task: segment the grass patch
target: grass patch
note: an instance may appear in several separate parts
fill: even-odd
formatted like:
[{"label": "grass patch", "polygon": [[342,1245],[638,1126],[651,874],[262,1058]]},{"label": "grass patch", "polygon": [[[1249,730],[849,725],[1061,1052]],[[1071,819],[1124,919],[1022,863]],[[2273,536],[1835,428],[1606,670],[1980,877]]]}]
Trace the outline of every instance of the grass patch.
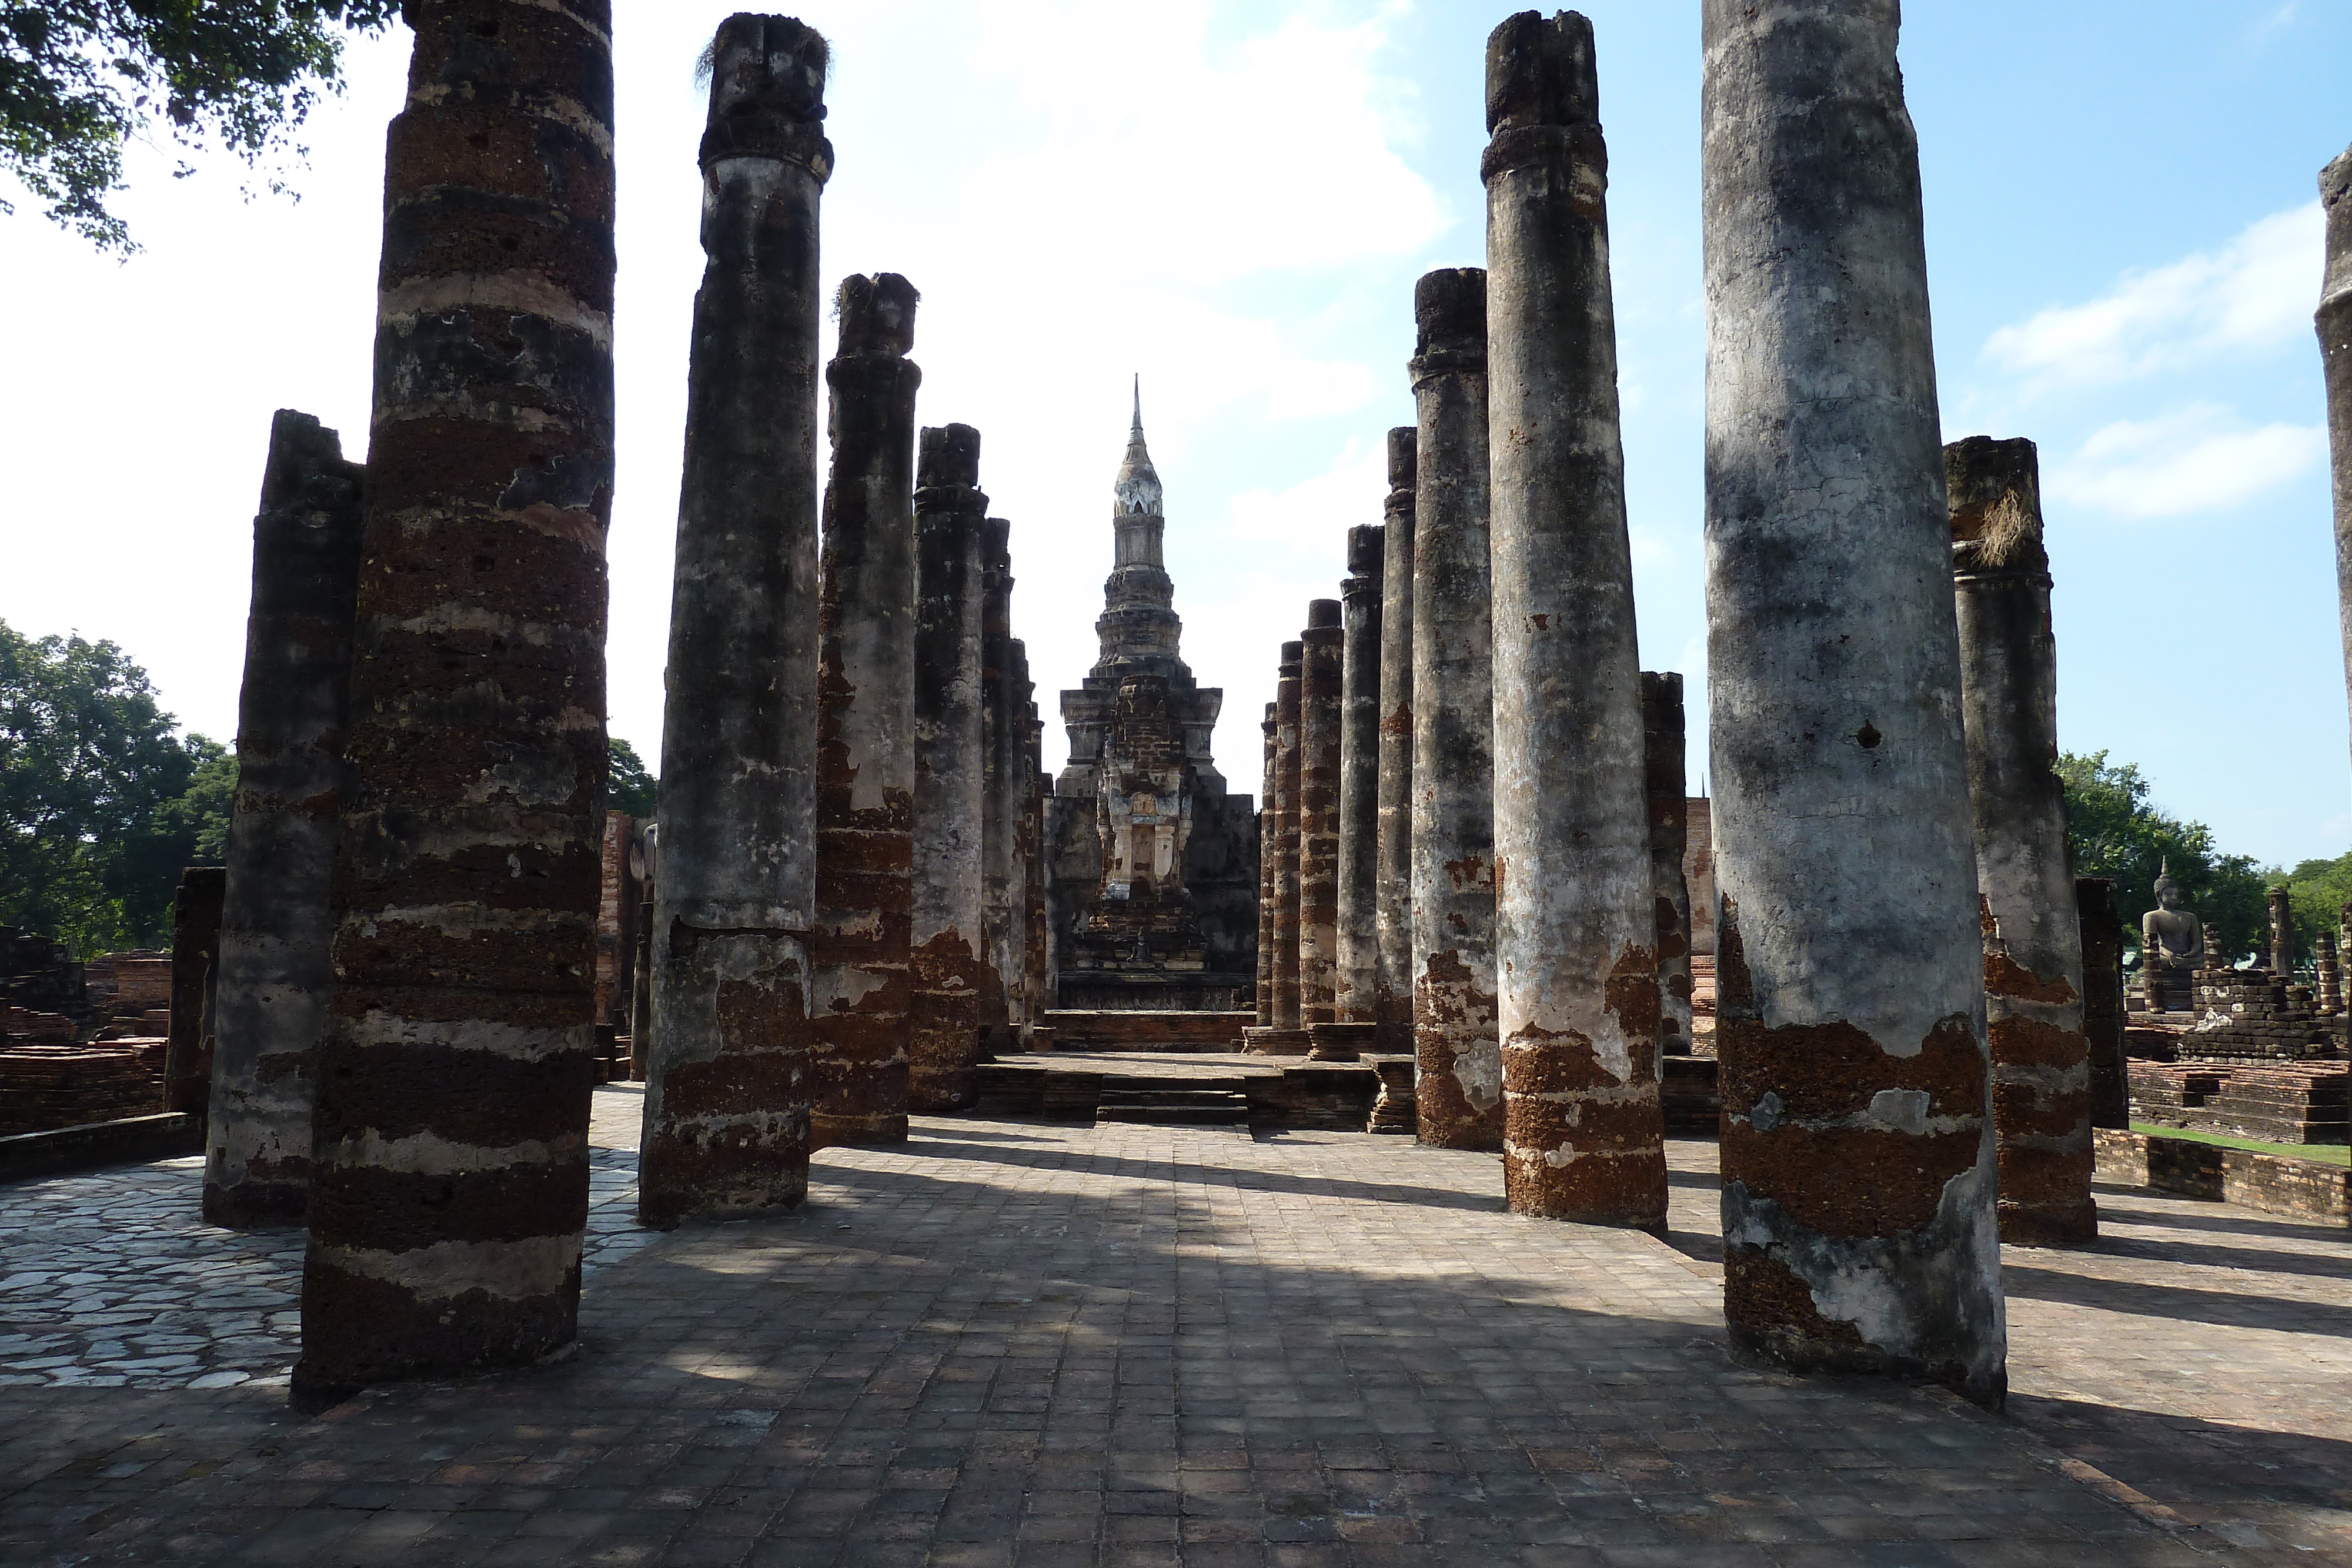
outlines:
[{"label": "grass patch", "polygon": [[2339,1166],[2352,1166],[2352,1146],[2338,1145],[2289,1145],[2263,1142],[2204,1132],[2144,1124],[2132,1124],[2132,1130],[2147,1135],[2174,1138],[2231,1148]]}]

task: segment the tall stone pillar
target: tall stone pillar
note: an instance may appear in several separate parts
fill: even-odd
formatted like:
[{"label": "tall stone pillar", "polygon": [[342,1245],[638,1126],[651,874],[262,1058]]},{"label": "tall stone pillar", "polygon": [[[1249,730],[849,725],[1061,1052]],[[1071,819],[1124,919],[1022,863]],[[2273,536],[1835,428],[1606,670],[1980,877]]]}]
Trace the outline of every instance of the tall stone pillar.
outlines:
[{"label": "tall stone pillar", "polygon": [[1503,1070],[1496,1030],[1486,361],[1485,272],[1467,268],[1428,273],[1416,285],[1417,353],[1410,367],[1419,413],[1414,546],[1412,891],[1416,1103],[1421,1141],[1441,1147],[1493,1150],[1504,1146]]},{"label": "tall stone pillar", "polygon": [[1053,780],[1044,768],[1044,727],[1035,698],[1035,687],[1023,643],[1015,641],[1017,665],[1020,672],[1024,720],[1021,748],[1023,829],[1016,845],[1016,874],[1019,880],[1021,976],[1019,1018],[1026,1040],[1037,1049],[1050,1049],[1050,1033],[1041,1037],[1035,1032],[1045,1026],[1044,1013],[1051,1004],[1047,978],[1047,939],[1045,924],[1045,896],[1048,844],[1045,824],[1045,802]]},{"label": "tall stone pillar", "polygon": [[363,466],[342,459],[339,436],[309,415],[283,409],[275,413],[255,533],[252,586],[237,731],[238,782],[228,831],[203,1207],[207,1220],[238,1228],[299,1223],[308,1204],[316,1058],[328,1028],[332,985],[329,899],[341,799],[341,761],[362,519]]},{"label": "tall stone pillar", "polygon": [[1689,810],[1684,680],[1680,673],[1643,673],[1641,677],[1645,752],[1645,791],[1655,924],[1660,1012],[1657,1039],[1659,1054],[1687,1054],[1692,1050],[1692,904],[1686,870]]},{"label": "tall stone pillar", "polygon": [[1378,951],[1374,1006],[1378,1049],[1387,1054],[1413,1052],[1412,851],[1413,727],[1413,609],[1415,584],[1416,428],[1397,426],[1387,434],[1387,465],[1390,488],[1384,505],[1380,687],[1375,938]]},{"label": "tall stone pillar", "polygon": [[658,833],[656,821],[643,822],[636,836],[636,848],[642,859],[639,873],[640,901],[635,936],[635,981],[632,988],[630,1025],[631,1041],[630,1079],[641,1082],[647,1078],[652,1030],[653,960]]},{"label": "tall stone pillar", "polygon": [[1274,963],[1275,1027],[1279,1031],[1303,1030],[1301,980],[1301,838],[1303,640],[1281,644],[1277,684],[1276,897],[1276,943]]},{"label": "tall stone pillar", "polygon": [[919,296],[905,277],[886,273],[845,278],[838,290],[839,345],[828,370],[832,465],[825,494],[819,625],[815,916],[812,939],[811,1044],[812,1146],[898,1143],[907,1137],[909,929],[912,891],[915,547],[912,507],[919,369],[909,359]]},{"label": "tall stone pillar", "polygon": [[1300,685],[1299,885],[1300,1003],[1302,1028],[1336,1021],[1340,823],[1339,811],[1345,631],[1340,601],[1310,601],[1308,626],[1303,631]]},{"label": "tall stone pillar", "polygon": [[1276,856],[1279,825],[1275,802],[1278,792],[1277,704],[1266,703],[1262,724],[1264,766],[1258,819],[1259,837],[1259,922],[1256,952],[1255,1026],[1264,1030],[1274,1026],[1274,976],[1278,901],[1276,890]]},{"label": "tall stone pillar", "polygon": [[1349,576],[1343,586],[1344,658],[1342,680],[1338,898],[1338,974],[1335,1015],[1339,1022],[1377,1025],[1378,967],[1379,786],[1384,527],[1369,525],[1350,528],[1348,552]]},{"label": "tall stone pillar", "polygon": [[1009,946],[1012,909],[1011,876],[1017,817],[1007,794],[1020,782],[1015,759],[1019,721],[1015,710],[1010,615],[1012,582],[1009,520],[991,517],[983,520],[981,544],[982,762],[982,901],[981,1022],[984,1034],[998,1043],[1010,1019],[1009,1004],[1013,973]]},{"label": "tall stone pillar", "polygon": [[2330,434],[2341,635],[2346,666],[2348,699],[2352,699],[2352,148],[2325,166],[2317,182],[2325,217],[2325,271],[2315,322],[2323,358]]},{"label": "tall stone pillar", "polygon": [[2336,938],[2333,931],[2322,930],[2315,944],[2315,977],[2314,1001],[2315,1010],[2323,1018],[2331,1017],[2343,1010],[2343,998]]},{"label": "tall stone pillar", "polygon": [[922,431],[915,497],[918,577],[915,642],[915,766],[911,961],[910,1108],[927,1113],[961,1109],[972,1103],[982,1016],[984,795],[982,683],[982,531],[988,497],[978,487],[980,433],[965,424]]},{"label": "tall stone pillar", "polygon": [[2001,1239],[2015,1245],[2071,1246],[2095,1240],[2089,1048],[2084,1016],[2084,963],[2057,745],[2055,650],[2050,614],[2051,580],[2042,538],[2036,449],[2031,441],[1971,437],[1945,447],[1961,668],[1963,714],[1983,928],[1984,979],[1999,1177],[1998,1216]]},{"label": "tall stone pillar", "polygon": [[372,423],[344,755],[346,789],[333,876],[332,1025],[319,1058],[297,1398],[313,1404],[361,1385],[538,1363],[574,1339],[585,1208],[604,724],[605,537],[614,468],[612,96],[609,0],[552,7],[514,0],[412,0],[409,97],[389,130]]},{"label": "tall stone pillar", "polygon": [[164,1104],[168,1111],[205,1116],[213,1073],[217,967],[226,883],[226,867],[193,866],[184,868],[173,902],[171,991],[164,1070]]},{"label": "tall stone pillar", "polygon": [[808,946],[814,922],[818,601],[819,201],[832,160],[822,129],[825,44],[797,20],[737,14],[717,34],[708,128],[702,141],[704,280],[696,298],[688,372],[686,455],[677,538],[659,808],[662,872],[656,894],[654,1024],[641,1145],[639,1217],[648,1226],[772,1212],[805,1197],[810,1131]]},{"label": "tall stone pillar", "polygon": [[1703,203],[1708,346],[1706,486],[1713,836],[1721,915],[1717,936],[1727,1315],[1735,1344],[1788,1365],[1928,1376],[1996,1402],[2006,1382],[1976,878],[1915,135],[1901,96],[1895,0],[1797,0],[1763,9],[1734,0],[1703,0]]},{"label": "tall stone pillar", "polygon": [[2075,887],[2084,977],[2084,1025],[2088,1048],[2090,1120],[2093,1128],[2128,1128],[2128,1085],[2125,1040],[2126,1022],[2122,958],[2125,933],[2113,904],[2113,879],[2105,877],[2076,877]]},{"label": "tall stone pillar", "polygon": [[1658,1081],[1657,921],[1646,797],[1643,715],[1622,476],[1605,210],[1606,156],[1600,127],[1591,24],[1578,13],[1528,13],[1504,20],[1488,39],[1486,94],[1490,143],[1481,161],[1488,204],[1486,333],[1491,494],[1496,973],[1506,1102],[1505,1189],[1513,1212],[1595,1223],[1662,1228],[1667,1197]]},{"label": "tall stone pillar", "polygon": [[2268,961],[2272,972],[2282,984],[2293,979],[2294,949],[2290,892],[2285,886],[2267,889],[2269,924]]}]

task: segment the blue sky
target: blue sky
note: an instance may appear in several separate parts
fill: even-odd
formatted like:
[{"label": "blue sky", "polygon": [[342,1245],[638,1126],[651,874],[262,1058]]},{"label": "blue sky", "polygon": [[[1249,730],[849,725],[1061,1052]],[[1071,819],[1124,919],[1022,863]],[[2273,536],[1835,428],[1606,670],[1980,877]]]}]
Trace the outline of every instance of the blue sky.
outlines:
[{"label": "blue sky", "polygon": [[[1168,495],[1170,562],[1195,671],[1227,692],[1218,757],[1237,789],[1255,790],[1257,714],[1310,597],[1336,594],[1346,527],[1380,517],[1381,432],[1409,420],[1410,286],[1423,270],[1480,261],[1483,37],[1504,11],[1453,4],[1111,5],[1066,0],[859,1],[803,10],[835,44],[826,272],[901,270],[921,288],[922,420],[981,427],[983,484],[1014,528],[1017,632],[1027,639],[1059,768],[1054,695],[1090,664],[1130,372],[1143,374],[1146,424]],[[2226,848],[2273,862],[2340,852],[2352,841],[2352,780],[2336,638],[2320,375],[2310,322],[2321,267],[2314,177],[2352,136],[2341,90],[2352,5],[1914,0],[1902,51],[1921,144],[1945,434],[2030,435],[2042,446],[2060,652],[2063,743],[2140,764],[2165,808],[2211,824]],[[399,100],[405,37],[355,47],[352,91],[313,120],[301,204],[240,200],[233,166],[174,183],[147,156],[122,206],[147,250],[125,266],[96,257],[25,207],[0,225],[12,309],[0,323],[0,435],[12,570],[0,576],[0,618],[28,632],[74,630],[125,643],[188,725],[224,738],[233,730],[251,514],[270,408],[305,407],[363,448],[383,126]],[[1697,6],[1680,0],[1595,4],[1643,664],[1685,671],[1703,695]],[[689,302],[697,278],[694,57],[726,5],[620,0],[622,458],[614,528],[611,698],[615,732],[656,752]]]}]

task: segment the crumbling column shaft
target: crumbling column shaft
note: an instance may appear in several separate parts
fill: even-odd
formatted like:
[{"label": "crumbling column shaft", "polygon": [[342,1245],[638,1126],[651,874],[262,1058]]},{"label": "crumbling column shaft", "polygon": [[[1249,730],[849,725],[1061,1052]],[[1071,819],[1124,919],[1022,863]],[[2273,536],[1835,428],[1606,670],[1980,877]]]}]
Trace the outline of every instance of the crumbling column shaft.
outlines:
[{"label": "crumbling column shaft", "polygon": [[1260,1030],[1274,1027],[1274,979],[1278,906],[1276,881],[1279,824],[1275,804],[1278,794],[1277,704],[1267,703],[1262,723],[1264,762],[1258,819],[1259,918],[1256,954],[1255,1023]]},{"label": "crumbling column shaft", "polygon": [[1692,899],[1686,870],[1690,801],[1687,794],[1686,729],[1683,676],[1676,672],[1642,674],[1649,835],[1656,923],[1660,1004],[1659,1054],[1686,1054],[1692,1050]]},{"label": "crumbling column shaft", "polygon": [[908,1084],[909,936],[912,900],[915,548],[912,507],[919,368],[908,360],[918,295],[904,277],[887,273],[845,279],[838,291],[841,341],[828,370],[832,458],[822,551],[816,791],[817,849],[811,1002],[812,1146],[898,1143],[906,1139]]},{"label": "crumbling column shaft", "polygon": [[1963,707],[1984,947],[1984,983],[1999,1176],[1998,1214],[2001,1239],[2018,1245],[2070,1246],[2095,1240],[2089,1044],[2084,1027],[2084,966],[2063,783],[2057,774],[2057,688],[2047,554],[2042,547],[2036,452],[2031,441],[1972,437],[1945,448],[1956,577]]},{"label": "crumbling column shaft", "polygon": [[1476,268],[1426,274],[1416,286],[1417,352],[1411,368],[1419,416],[1415,526],[1412,867],[1415,1048],[1419,1067],[1416,1105],[1422,1142],[1446,1148],[1499,1149],[1503,1139],[1503,1085],[1496,1009],[1489,534],[1485,274]]},{"label": "crumbling column shaft", "polygon": [[1708,344],[1706,492],[1713,829],[1721,909],[1717,951],[1727,1314],[1734,1343],[1787,1364],[1929,1376],[1998,1401],[2005,1361],[1973,848],[1924,250],[1916,145],[1897,69],[1895,0],[1794,0],[1762,9],[1739,0],[1704,0],[1702,170]]},{"label": "crumbling column shaft", "polygon": [[2270,888],[2267,892],[2269,923],[2268,962],[2272,972],[2281,983],[2291,982],[2295,960],[2290,890],[2283,886]]},{"label": "crumbling column shaft", "polygon": [[1413,643],[1412,615],[1415,578],[1416,428],[1398,426],[1387,434],[1387,462],[1390,488],[1384,506],[1381,642],[1375,940],[1378,947],[1374,1008],[1379,1051],[1389,1054],[1412,1053],[1412,870]]},{"label": "crumbling column shaft", "polygon": [[922,431],[915,505],[918,574],[915,646],[915,768],[909,1107],[924,1113],[961,1109],[972,1103],[981,1019],[984,784],[982,685],[982,528],[988,498],[978,487],[980,434],[970,426],[954,424]]},{"label": "crumbling column shaft", "polygon": [[1492,137],[1480,168],[1488,197],[1486,332],[1491,493],[1496,975],[1506,1103],[1504,1186],[1513,1212],[1602,1224],[1663,1227],[1667,1194],[1658,1083],[1657,915],[1646,798],[1643,716],[1622,474],[1605,212],[1606,155],[1599,123],[1591,27],[1581,15],[1528,13],[1502,22],[1487,44],[1487,120]]},{"label": "crumbling column shaft", "polygon": [[342,459],[339,437],[310,415],[282,409],[275,414],[255,532],[252,588],[237,730],[238,781],[227,837],[204,1204],[206,1218],[236,1228],[299,1223],[308,1203],[316,1061],[328,1025],[332,986],[329,900],[341,800],[341,763],[361,542],[363,467]]},{"label": "crumbling column shaft", "polygon": [[172,981],[164,1071],[164,1101],[167,1111],[205,1116],[212,1081],[217,968],[226,887],[226,867],[193,866],[184,869],[173,902]]},{"label": "crumbling column shaft", "polygon": [[1016,757],[1018,728],[1010,619],[1012,584],[1009,521],[989,517],[983,521],[982,541],[983,783],[982,988],[981,1020],[983,1030],[994,1037],[1008,1024],[1013,968],[1011,962],[1012,874],[1017,810],[1012,791],[1021,784]]},{"label": "crumbling column shaft", "polygon": [[2339,610],[2348,700],[2352,702],[2352,150],[2348,150],[2323,168],[2318,183],[2325,221],[2325,268],[2321,296],[2315,318],[2326,381],[2332,460],[2332,487],[2339,584]]},{"label": "crumbling column shaft", "polygon": [[1274,1029],[1289,1031],[1303,1030],[1301,984],[1301,890],[1302,685],[1304,642],[1290,642],[1281,644],[1277,687],[1275,899]]},{"label": "crumbling column shaft", "polygon": [[2125,1040],[2126,1023],[2122,958],[2124,932],[2113,904],[2113,880],[2106,877],[2076,877],[2075,883],[2084,974],[2084,1021],[2089,1058],[2090,1120],[2093,1128],[2128,1128],[2128,1085]]},{"label": "crumbling column shaft", "polygon": [[550,6],[512,0],[411,0],[409,96],[389,131],[373,414],[349,701],[344,805],[333,882],[333,1022],[319,1064],[297,1396],[320,1401],[358,1385],[538,1363],[574,1339],[584,1222],[604,728],[605,540],[613,480],[613,204],[611,16],[607,0]]},{"label": "crumbling column shaft", "polygon": [[805,1194],[809,1145],[808,942],[814,920],[818,528],[819,203],[832,157],[821,127],[824,42],[796,20],[738,14],[718,34],[708,128],[702,142],[704,278],[696,298],[688,371],[687,443],[676,552],[659,811],[662,866],[656,898],[655,1021],[641,1146],[639,1213],[647,1225],[761,1213],[798,1203]]},{"label": "crumbling column shaft", "polygon": [[1341,714],[1336,1019],[1346,1023],[1377,1024],[1378,970],[1379,784],[1384,528],[1375,525],[1352,527],[1349,538],[1349,576],[1342,591],[1344,644]]},{"label": "crumbling column shaft", "polygon": [[1339,899],[1344,641],[1341,603],[1334,600],[1317,600],[1310,602],[1309,624],[1303,633],[1300,685],[1299,886],[1300,1005],[1302,1028],[1336,1021],[1339,946]]}]

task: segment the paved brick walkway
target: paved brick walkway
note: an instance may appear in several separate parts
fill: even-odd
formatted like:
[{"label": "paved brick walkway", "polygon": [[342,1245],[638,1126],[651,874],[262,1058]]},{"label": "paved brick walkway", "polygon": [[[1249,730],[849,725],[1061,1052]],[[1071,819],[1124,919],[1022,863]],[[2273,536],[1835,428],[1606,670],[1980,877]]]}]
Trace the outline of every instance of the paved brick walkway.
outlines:
[{"label": "paved brick walkway", "polygon": [[[1714,1265],[1642,1237],[1519,1220],[1500,1213],[1492,1157],[1419,1149],[1402,1137],[924,1120],[907,1151],[827,1151],[796,1217],[646,1238],[617,1226],[583,1303],[584,1348],[564,1365],[460,1386],[383,1390],[311,1420],[288,1414],[264,1364],[226,1388],[191,1365],[122,1374],[122,1386],[0,1386],[0,1563],[303,1563],[1564,1564],[2352,1563],[2345,1548],[2346,1393],[2344,1243],[2221,1207],[2133,1197],[2122,1243],[2098,1254],[2015,1253],[2016,1420],[1996,1420],[1930,1394],[1748,1370],[1724,1356]],[[252,1258],[250,1290],[285,1290],[291,1259],[194,1228],[194,1173],[169,1167],[0,1191],[0,1236],[62,1275],[26,1229],[146,1180],[163,1205],[147,1249],[95,1226],[73,1238],[123,1303],[224,1257]],[[0,1333],[73,1337],[78,1298],[27,1289],[0,1299]],[[1704,1253],[1708,1145],[1678,1145],[1677,1243]],[[600,1094],[602,1136],[622,1177],[632,1092]],[[2300,1293],[2264,1305],[2278,1279]]]}]

